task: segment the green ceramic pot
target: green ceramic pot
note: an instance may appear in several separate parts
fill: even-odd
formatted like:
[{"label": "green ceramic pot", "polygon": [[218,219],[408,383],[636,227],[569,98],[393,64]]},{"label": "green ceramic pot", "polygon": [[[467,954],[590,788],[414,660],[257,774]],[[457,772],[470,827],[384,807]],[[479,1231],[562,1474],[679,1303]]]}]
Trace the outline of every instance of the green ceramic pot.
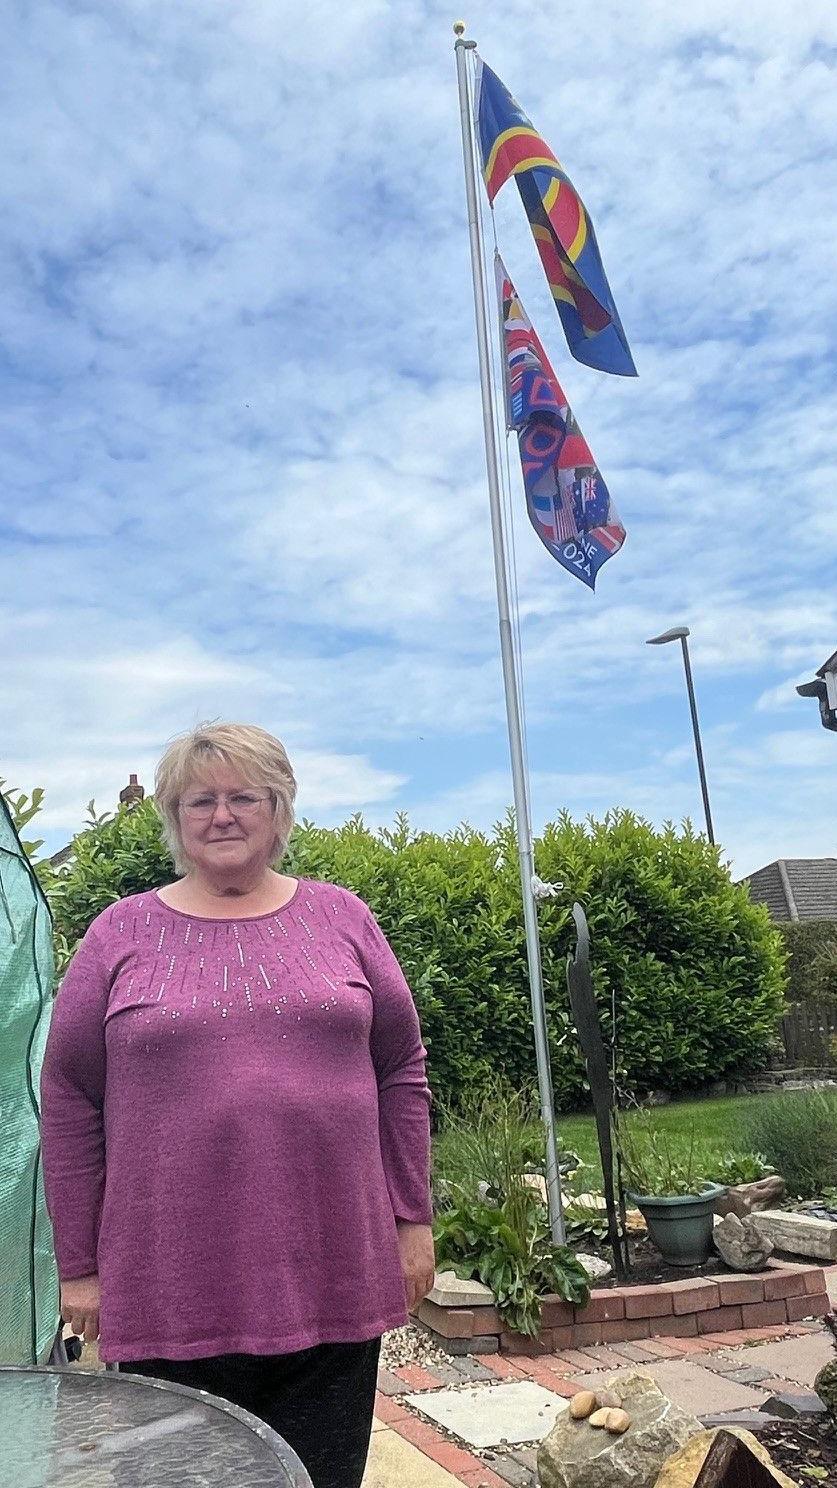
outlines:
[{"label": "green ceramic pot", "polygon": [[701,1265],[708,1259],[712,1251],[713,1218],[715,1201],[725,1190],[725,1186],[706,1182],[699,1194],[680,1196],[650,1196],[630,1192],[628,1196],[641,1212],[647,1224],[649,1236],[668,1264],[686,1267]]}]

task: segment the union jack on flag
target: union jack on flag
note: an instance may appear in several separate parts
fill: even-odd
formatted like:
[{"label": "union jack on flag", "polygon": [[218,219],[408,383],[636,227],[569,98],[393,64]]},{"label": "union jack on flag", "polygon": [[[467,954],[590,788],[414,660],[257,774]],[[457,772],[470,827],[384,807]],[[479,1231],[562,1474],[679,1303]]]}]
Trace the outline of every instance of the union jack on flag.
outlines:
[{"label": "union jack on flag", "polygon": [[498,77],[478,57],[475,106],[477,132],[487,193],[491,203],[510,176],[514,175],[572,356],[595,369],[635,377],[636,370],[602,263],[592,223],[582,201],[556,157]]},{"label": "union jack on flag", "polygon": [[570,572],[594,589],[598,570],[624,544],[625,531],[594,458],[574,418],[565,395],[498,254],[495,263],[503,331],[508,427],[517,431],[529,519],[546,549]]}]

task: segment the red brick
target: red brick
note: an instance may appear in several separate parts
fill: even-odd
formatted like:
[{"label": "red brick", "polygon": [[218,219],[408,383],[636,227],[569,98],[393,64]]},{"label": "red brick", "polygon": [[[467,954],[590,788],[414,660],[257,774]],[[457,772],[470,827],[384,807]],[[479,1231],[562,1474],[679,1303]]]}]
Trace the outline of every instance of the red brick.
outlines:
[{"label": "red brick", "polygon": [[650,1333],[652,1337],[675,1338],[691,1337],[697,1335],[697,1319],[695,1314],[691,1313],[680,1316],[673,1316],[660,1320],[650,1319]]},{"label": "red brick", "polygon": [[733,1275],[731,1276],[715,1276],[707,1279],[714,1281],[718,1286],[720,1295],[721,1305],[752,1304],[765,1300],[764,1281],[756,1277]]},{"label": "red brick", "polygon": [[662,1316],[673,1313],[673,1299],[671,1293],[660,1286],[639,1286],[639,1287],[625,1289],[625,1316],[629,1318],[638,1318]]},{"label": "red brick", "polygon": [[650,1321],[646,1318],[627,1319],[607,1321],[602,1324],[602,1343],[607,1344],[640,1340],[648,1337],[650,1330]]},{"label": "red brick", "polygon": [[718,1308],[720,1304],[720,1296],[717,1284],[708,1280],[685,1280],[667,1284],[673,1301],[673,1312],[678,1315]]},{"label": "red brick", "polygon": [[573,1349],[583,1349],[587,1345],[596,1345],[602,1343],[604,1323],[580,1323],[573,1326]]},{"label": "red brick", "polygon": [[[539,1376],[539,1383],[549,1390],[566,1398],[571,1398],[583,1388],[580,1384],[568,1379],[561,1378],[553,1372],[546,1371],[543,1376]],[[547,1379],[547,1373],[552,1377]]]},{"label": "red brick", "polygon": [[457,1478],[469,1488],[509,1488],[506,1480],[501,1478],[486,1465],[482,1465],[476,1469],[456,1474]]},{"label": "red brick", "polygon": [[415,1446],[425,1455],[456,1476],[479,1469],[480,1464],[479,1459],[455,1444],[450,1442],[434,1429],[413,1417],[394,1423],[392,1429]]},{"label": "red brick", "polygon": [[589,1372],[590,1360],[588,1355],[576,1349],[567,1350],[562,1348],[561,1355],[562,1359],[565,1363],[569,1364],[573,1371],[581,1373]]},{"label": "red brick", "polygon": [[813,1268],[805,1272],[804,1282],[806,1293],[813,1295],[821,1295],[827,1291],[826,1278],[822,1268]]},{"label": "red brick", "polygon": [[474,1331],[474,1310],[460,1308],[442,1307],[424,1298],[420,1304],[418,1312],[419,1319],[441,1336],[447,1338],[470,1338]]},{"label": "red brick", "polygon": [[810,1295],[788,1298],[786,1302],[787,1313],[789,1322],[796,1322],[803,1318],[827,1316],[831,1309],[830,1298],[825,1292],[820,1295]]},{"label": "red brick", "polygon": [[[725,1306],[697,1313],[698,1334],[725,1333],[742,1328],[742,1308],[738,1306]],[[751,1304],[755,1306],[762,1306],[765,1304]]]},{"label": "red brick", "polygon": [[514,1332],[503,1331],[500,1336],[500,1346],[502,1351],[514,1356],[537,1357],[552,1351],[547,1342]]},{"label": "red brick", "polygon": [[547,1327],[555,1327],[567,1325],[572,1325],[575,1319],[575,1310],[572,1304],[555,1295],[548,1295],[542,1299],[542,1317],[543,1325]]},{"label": "red brick", "polygon": [[582,1350],[589,1355],[592,1361],[602,1367],[613,1369],[621,1368],[623,1363],[622,1358],[616,1353],[602,1346],[592,1346]]},{"label": "red brick", "polygon": [[665,1343],[664,1339],[650,1339],[642,1346],[648,1349],[657,1359],[669,1359],[679,1357],[681,1351],[677,1347],[672,1347]]},{"label": "red brick", "polygon": [[796,1272],[777,1270],[766,1277],[764,1283],[764,1293],[765,1301],[774,1301],[789,1297],[797,1297],[805,1294],[805,1284],[804,1275]]},{"label": "red brick", "polygon": [[747,1328],[755,1327],[776,1326],[787,1322],[787,1313],[784,1301],[772,1300],[760,1304],[746,1305],[742,1306],[742,1325]]},{"label": "red brick", "polygon": [[471,1336],[476,1337],[490,1336],[492,1335],[499,1336],[502,1324],[497,1309],[492,1306],[474,1308],[473,1313],[473,1330]]},{"label": "red brick", "polygon": [[497,1354],[479,1355],[479,1362],[491,1371],[498,1379],[519,1379],[523,1377],[518,1365],[503,1355]]},{"label": "red brick", "polygon": [[416,1364],[409,1364],[395,1368],[392,1372],[399,1378],[403,1380],[415,1391],[420,1391],[441,1388],[441,1381],[433,1376]]},{"label": "red brick", "polygon": [[376,1391],[374,1411],[375,1417],[389,1425],[393,1425],[397,1421],[407,1418],[409,1413],[398,1404],[396,1399],[383,1395]]},{"label": "red brick", "polygon": [[[706,1338],[693,1337],[689,1338],[684,1338],[672,1340],[672,1347],[676,1347],[681,1356],[687,1356],[697,1353],[706,1352],[709,1345]],[[725,1337],[724,1342],[728,1341]]]},{"label": "red brick", "polygon": [[650,1362],[656,1357],[647,1346],[637,1343],[612,1341],[612,1346],[615,1352],[625,1359],[632,1363],[641,1362]]},{"label": "red brick", "polygon": [[549,1330],[549,1350],[550,1354],[562,1353],[565,1348],[572,1348],[574,1343],[574,1326],[568,1327],[558,1327]]},{"label": "red brick", "polygon": [[599,1289],[591,1292],[587,1307],[575,1309],[575,1319],[577,1323],[596,1322],[621,1319],[626,1316],[624,1294],[618,1290]]},{"label": "red brick", "polygon": [[562,1355],[548,1355],[543,1360],[544,1364],[557,1375],[563,1377],[570,1377],[578,1372],[578,1367],[574,1365]]}]

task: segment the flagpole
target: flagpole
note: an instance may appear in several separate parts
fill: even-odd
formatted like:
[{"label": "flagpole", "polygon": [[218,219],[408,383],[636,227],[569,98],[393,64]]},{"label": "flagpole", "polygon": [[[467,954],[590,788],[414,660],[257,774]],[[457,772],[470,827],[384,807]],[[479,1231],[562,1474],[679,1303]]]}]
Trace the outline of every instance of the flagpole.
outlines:
[{"label": "flagpole", "polygon": [[551,1235],[555,1244],[565,1244],[551,1069],[549,1057],[537,911],[534,889],[534,865],[520,707],[520,696],[512,633],[502,517],[494,401],[491,378],[484,267],[478,203],[467,70],[467,51],[476,49],[476,42],[464,39],[464,25],[457,22],[455,49],[460,110],[483,419],[503,676],[511,759],[514,803],[541,1114],[546,1134],[546,1182]]}]

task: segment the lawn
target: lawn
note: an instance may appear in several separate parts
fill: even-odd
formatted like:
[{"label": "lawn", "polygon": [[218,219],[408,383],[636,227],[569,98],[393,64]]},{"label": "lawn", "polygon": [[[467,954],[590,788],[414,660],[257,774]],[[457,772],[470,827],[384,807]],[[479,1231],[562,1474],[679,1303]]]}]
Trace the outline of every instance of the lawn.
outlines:
[{"label": "lawn", "polygon": [[[694,1129],[696,1148],[711,1149],[720,1153],[744,1150],[741,1133],[742,1118],[751,1107],[764,1100],[764,1096],[738,1096],[677,1102],[654,1109],[654,1121],[687,1149]],[[593,1115],[574,1114],[558,1116],[558,1136],[561,1147],[577,1152],[584,1162],[598,1165],[599,1155]]]}]

